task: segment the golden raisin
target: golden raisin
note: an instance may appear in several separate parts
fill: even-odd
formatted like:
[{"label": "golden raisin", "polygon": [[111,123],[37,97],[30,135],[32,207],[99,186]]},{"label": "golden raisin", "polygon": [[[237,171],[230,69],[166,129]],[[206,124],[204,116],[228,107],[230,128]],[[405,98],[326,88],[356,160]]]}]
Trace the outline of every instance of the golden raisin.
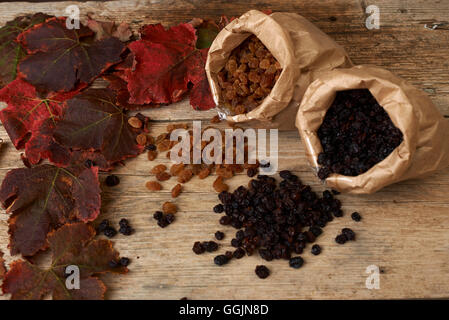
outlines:
[{"label": "golden raisin", "polygon": [[165,181],[170,179],[171,175],[166,172],[161,172],[157,174],[156,175],[156,179],[159,181]]},{"label": "golden raisin", "polygon": [[183,169],[178,175],[178,182],[181,183],[185,183],[189,181],[192,178],[193,174],[192,170],[188,169]]},{"label": "golden raisin", "polygon": [[143,123],[142,122],[141,120],[136,117],[130,117],[128,120],[129,125],[134,128],[139,129],[137,128],[142,128]]},{"label": "golden raisin", "polygon": [[153,174],[157,174],[165,171],[168,168],[163,164],[159,164],[152,168],[152,170],[150,172]]},{"label": "golden raisin", "polygon": [[219,193],[224,191],[228,191],[229,187],[228,185],[223,182],[223,177],[220,176],[214,181],[213,186],[214,190]]},{"label": "golden raisin", "polygon": [[177,204],[175,204],[171,202],[165,202],[162,207],[162,209],[163,213],[168,214],[174,214],[176,213],[178,209],[176,205]]},{"label": "golden raisin", "polygon": [[173,164],[170,169],[170,173],[172,176],[176,176],[183,170],[185,165],[183,164],[185,163],[182,163],[178,164]]},{"label": "golden raisin", "polygon": [[158,153],[155,151],[148,151],[148,160],[151,161],[155,160],[157,156]]},{"label": "golden raisin", "polygon": [[172,199],[173,198],[174,198],[178,197],[182,190],[182,185],[180,184],[175,185],[172,189],[171,192]]},{"label": "golden raisin", "polygon": [[146,184],[146,188],[151,191],[158,191],[162,189],[162,187],[160,183],[156,181],[148,181]]},{"label": "golden raisin", "polygon": [[139,145],[143,145],[142,146],[146,144],[147,140],[147,138],[146,134],[142,133],[138,135],[137,134],[136,141]]}]

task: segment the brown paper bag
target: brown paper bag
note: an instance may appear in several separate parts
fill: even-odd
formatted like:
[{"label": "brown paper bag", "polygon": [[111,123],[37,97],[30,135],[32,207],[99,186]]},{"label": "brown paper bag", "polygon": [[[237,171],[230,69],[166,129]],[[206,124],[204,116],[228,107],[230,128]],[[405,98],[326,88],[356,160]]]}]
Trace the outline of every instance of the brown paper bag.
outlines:
[{"label": "brown paper bag", "polygon": [[[206,71],[214,99],[221,117],[233,123],[249,122],[248,124],[258,127],[277,128],[285,130],[295,130],[294,121],[300,101],[307,87],[321,72],[331,70],[337,67],[350,67],[352,64],[345,50],[310,22],[298,14],[290,13],[275,13],[268,15],[256,10],[251,10],[229,24],[219,33],[210,47],[206,64]],[[239,115],[229,115],[226,108],[221,108],[221,93],[217,78],[217,74],[225,65],[232,51],[252,34],[256,35],[282,66],[283,70],[269,95],[262,102],[258,107],[248,113]]]},{"label": "brown paper bag", "polygon": [[353,177],[333,173],[325,180],[328,186],[339,191],[359,194],[372,193],[390,184],[404,180],[419,177],[449,165],[449,123],[440,113],[426,94],[384,69],[372,66],[357,66],[349,69],[337,69],[320,76],[311,84],[305,93],[296,118],[296,125],[299,130],[309,161],[314,168],[318,169],[317,157],[322,151],[321,143],[316,133],[322,122],[327,110],[333,102],[337,91],[352,89],[368,89],[389,115],[394,125],[403,132],[403,142],[386,158],[361,175]]}]

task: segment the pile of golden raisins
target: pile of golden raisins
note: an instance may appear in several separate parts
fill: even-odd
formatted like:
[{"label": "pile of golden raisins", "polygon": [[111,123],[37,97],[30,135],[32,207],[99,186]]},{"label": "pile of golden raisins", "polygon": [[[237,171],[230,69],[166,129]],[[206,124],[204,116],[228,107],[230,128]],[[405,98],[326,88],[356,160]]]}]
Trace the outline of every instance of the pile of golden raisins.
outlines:
[{"label": "pile of golden raisins", "polygon": [[256,108],[271,91],[282,70],[281,66],[269,51],[257,37],[252,35],[236,48],[232,52],[224,68],[218,73],[218,80],[222,93],[222,98],[224,105],[233,115],[246,113]]}]

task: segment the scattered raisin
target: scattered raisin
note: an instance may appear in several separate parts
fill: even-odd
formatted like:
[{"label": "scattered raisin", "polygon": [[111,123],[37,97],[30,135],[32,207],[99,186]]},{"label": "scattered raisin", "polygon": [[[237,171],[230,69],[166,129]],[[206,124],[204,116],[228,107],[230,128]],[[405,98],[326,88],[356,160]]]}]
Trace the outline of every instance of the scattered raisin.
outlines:
[{"label": "scattered raisin", "polygon": [[110,238],[114,237],[117,233],[117,232],[113,227],[109,226],[107,226],[104,230],[103,232],[106,237]]},{"label": "scattered raisin", "polygon": [[156,181],[148,181],[146,184],[146,188],[151,191],[158,191],[162,189],[162,187],[160,183]]},{"label": "scattered raisin", "polygon": [[266,278],[270,275],[270,271],[266,266],[262,265],[257,265],[255,271],[256,275],[261,279],[265,279]]},{"label": "scattered raisin", "polygon": [[126,257],[122,257],[121,259],[120,257],[119,263],[121,266],[126,267],[129,265],[130,261],[130,259]]},{"label": "scattered raisin", "polygon": [[174,214],[176,213],[178,209],[176,205],[177,204],[175,204],[171,202],[165,202],[162,207],[162,211],[166,214],[171,213],[169,214]]},{"label": "scattered raisin", "polygon": [[347,239],[345,235],[343,234],[339,234],[341,235],[337,235],[337,238],[336,236],[335,240],[338,244],[342,244],[346,243]]},{"label": "scattered raisin", "polygon": [[351,214],[351,218],[355,221],[357,222],[361,221],[362,217],[361,216],[358,212],[354,212]]},{"label": "scattered raisin", "polygon": [[355,240],[355,235],[354,231],[349,228],[343,228],[342,230],[342,234],[345,235],[346,239],[350,241],[353,240]]},{"label": "scattered raisin", "polygon": [[172,199],[173,198],[174,198],[178,197],[182,190],[182,185],[180,184],[175,185],[172,189],[171,192]]},{"label": "scattered raisin", "polygon": [[225,235],[223,232],[219,231],[218,230],[215,234],[215,238],[218,240],[223,240]]},{"label": "scattered raisin", "polygon": [[157,174],[156,175],[156,179],[159,181],[164,181],[169,180],[171,176],[166,172],[161,172]]},{"label": "scattered raisin", "polygon": [[142,123],[141,119],[140,121],[137,117],[130,117],[128,120],[129,125],[132,127],[137,129],[142,128],[143,123]]},{"label": "scattered raisin", "polygon": [[150,172],[153,174],[158,174],[163,172],[168,168],[163,164],[159,164],[152,168],[152,170]]},{"label": "scattered raisin", "polygon": [[142,133],[138,135],[137,134],[136,141],[137,143],[142,146],[145,146],[147,142],[147,135],[143,133]]},{"label": "scattered raisin", "polygon": [[163,212],[161,211],[157,211],[153,214],[153,218],[156,220],[161,220],[163,216]]},{"label": "scattered raisin", "polygon": [[224,210],[224,206],[222,204],[218,204],[214,206],[213,211],[216,213],[222,213]]},{"label": "scattered raisin", "polygon": [[108,187],[112,187],[118,185],[120,182],[120,180],[118,176],[114,175],[108,175],[105,180],[105,183]]},{"label": "scattered raisin", "polygon": [[314,255],[319,255],[321,252],[321,248],[318,244],[314,244],[316,245],[313,245],[311,249],[311,253]]},{"label": "scattered raisin", "polygon": [[194,253],[198,255],[204,253],[206,250],[202,244],[202,243],[198,241],[196,242],[195,242],[192,249]]},{"label": "scattered raisin", "polygon": [[227,264],[229,261],[228,257],[225,255],[219,255],[214,258],[214,263],[219,266],[221,266]]},{"label": "scattered raisin", "polygon": [[304,261],[302,257],[298,256],[297,257],[291,258],[289,261],[289,266],[293,268],[298,269],[302,267],[304,263]]}]

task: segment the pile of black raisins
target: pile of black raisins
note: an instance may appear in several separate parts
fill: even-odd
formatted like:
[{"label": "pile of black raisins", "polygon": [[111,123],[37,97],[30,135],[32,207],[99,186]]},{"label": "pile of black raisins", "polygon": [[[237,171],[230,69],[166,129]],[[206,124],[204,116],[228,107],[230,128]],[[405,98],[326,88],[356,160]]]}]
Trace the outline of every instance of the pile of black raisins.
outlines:
[{"label": "pile of black raisins", "polygon": [[[257,179],[250,180],[248,188],[241,186],[233,192],[221,192],[218,196],[222,204],[215,207],[214,211],[218,213],[224,211],[225,215],[220,218],[220,223],[224,225],[230,225],[238,230],[231,241],[231,245],[236,248],[234,256],[252,255],[257,252],[263,260],[269,261],[276,259],[287,259],[292,268],[300,268],[303,264],[303,259],[298,255],[302,254],[307,245],[314,242],[321,234],[324,227],[336,217],[342,217],[341,202],[329,191],[324,191],[322,198],[313,192],[310,186],[303,185],[298,177],[285,169],[279,173],[283,179],[278,185],[274,177],[263,175],[258,175]],[[315,246],[313,250],[315,255],[321,251],[320,246]]]}]

